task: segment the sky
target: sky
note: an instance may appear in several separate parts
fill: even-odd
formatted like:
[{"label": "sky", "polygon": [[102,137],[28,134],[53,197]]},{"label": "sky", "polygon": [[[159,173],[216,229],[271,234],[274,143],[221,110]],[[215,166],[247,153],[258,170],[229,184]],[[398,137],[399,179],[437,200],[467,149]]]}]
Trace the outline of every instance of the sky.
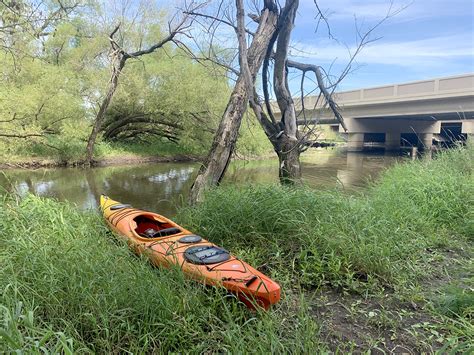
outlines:
[{"label": "sky", "polygon": [[[357,57],[353,70],[340,84],[338,91],[434,78],[474,72],[474,2],[470,0],[393,0],[392,12],[402,9],[399,13],[389,18],[376,28],[371,37],[377,40],[367,45]],[[316,10],[313,0],[300,0],[300,5],[292,37],[293,41],[292,57],[297,60],[317,64],[329,70],[336,77],[346,65],[350,57],[349,51],[354,50],[356,43],[356,23],[363,33],[385,17],[390,8],[390,0],[319,0],[318,4],[327,17],[334,39],[329,38],[326,26],[322,22],[316,32]],[[294,77],[291,86],[299,85],[299,79]]]}]

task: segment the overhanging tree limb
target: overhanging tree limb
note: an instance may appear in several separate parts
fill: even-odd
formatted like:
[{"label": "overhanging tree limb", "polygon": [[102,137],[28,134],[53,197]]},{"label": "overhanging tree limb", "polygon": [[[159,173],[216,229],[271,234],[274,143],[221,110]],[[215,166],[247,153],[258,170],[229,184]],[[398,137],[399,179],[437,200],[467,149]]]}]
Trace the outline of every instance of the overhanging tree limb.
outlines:
[{"label": "overhanging tree limb", "polygon": [[40,137],[45,138],[45,135],[40,133],[19,134],[14,134],[0,133],[0,137],[11,138],[16,138],[25,139],[31,137]]},{"label": "overhanging tree limb", "polygon": [[337,105],[334,100],[331,93],[327,90],[326,85],[324,82],[322,74],[319,66],[311,64],[301,63],[291,60],[287,60],[288,67],[290,67],[301,70],[304,73],[309,72],[313,72],[317,80],[318,86],[326,101],[328,105],[338,121],[346,132],[347,128],[344,122],[344,120],[338,109]]}]

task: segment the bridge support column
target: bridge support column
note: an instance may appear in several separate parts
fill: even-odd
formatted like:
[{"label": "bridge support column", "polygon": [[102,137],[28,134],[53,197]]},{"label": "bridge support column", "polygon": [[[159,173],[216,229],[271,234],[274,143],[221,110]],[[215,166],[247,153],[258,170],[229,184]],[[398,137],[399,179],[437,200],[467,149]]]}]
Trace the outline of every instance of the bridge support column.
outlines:
[{"label": "bridge support column", "polygon": [[426,150],[431,150],[432,147],[433,135],[432,133],[427,133],[423,134],[419,134],[420,145],[421,147],[419,148]]},{"label": "bridge support column", "polygon": [[385,137],[385,150],[398,150],[400,149],[400,145],[401,135],[399,132],[386,132]]},{"label": "bridge support column", "polygon": [[474,122],[472,121],[463,121],[462,124],[461,132],[462,134],[466,134],[467,141],[471,143],[474,143]]},{"label": "bridge support column", "polygon": [[350,151],[361,151],[363,150],[364,142],[364,133],[348,133],[348,141],[347,150]]}]

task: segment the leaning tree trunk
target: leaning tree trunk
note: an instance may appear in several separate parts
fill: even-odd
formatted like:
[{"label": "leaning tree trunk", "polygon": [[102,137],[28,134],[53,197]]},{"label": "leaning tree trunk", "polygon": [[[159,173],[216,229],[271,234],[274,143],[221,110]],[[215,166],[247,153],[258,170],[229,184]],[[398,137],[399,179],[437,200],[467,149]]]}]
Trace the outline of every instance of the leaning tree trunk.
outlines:
[{"label": "leaning tree trunk", "polygon": [[121,53],[117,53],[118,57],[113,61],[115,62],[113,66],[112,73],[109,83],[107,93],[103,100],[101,104],[93,125],[93,128],[89,137],[88,142],[86,149],[86,158],[84,162],[86,166],[90,166],[92,162],[95,143],[97,138],[97,136],[102,127],[105,118],[105,114],[109,106],[113,96],[116,90],[121,72],[124,67],[127,58]]},{"label": "leaning tree trunk", "polygon": [[[301,175],[300,156],[303,138],[298,131],[296,108],[288,84],[288,67],[297,69],[303,72],[301,87],[302,88],[306,72],[313,72],[316,77],[317,83],[322,95],[342,127],[346,130],[344,122],[330,93],[325,85],[320,69],[317,65],[300,63],[288,59],[289,46],[291,33],[294,27],[294,21],[299,4],[299,0],[286,0],[285,6],[282,10],[278,23],[278,28],[269,46],[263,65],[262,78],[264,101],[266,112],[264,106],[255,90],[250,99],[250,104],[256,117],[264,130],[265,134],[272,144],[279,159],[279,175],[281,184],[293,184],[301,182]],[[273,86],[276,99],[282,118],[278,121],[273,114],[268,87],[269,83],[267,72],[271,58],[275,61],[273,72]],[[276,41],[277,45],[275,52],[272,51]],[[302,104],[304,98],[302,93]]]},{"label": "leaning tree trunk", "polygon": [[[264,9],[261,13],[259,20],[259,26],[254,36],[246,57],[245,69],[241,64],[239,77],[230,98],[216,133],[209,153],[204,163],[201,167],[197,177],[192,187],[190,195],[190,203],[195,203],[201,201],[205,190],[220,183],[224,175],[229,163],[235,147],[242,118],[247,108],[249,97],[252,93],[256,76],[262,64],[270,40],[273,35],[276,28],[278,13],[277,7],[274,1],[266,0]],[[240,41],[243,37],[241,32],[246,30],[239,28],[239,50],[241,50]],[[242,7],[238,12],[243,16]]]},{"label": "leaning tree trunk", "polygon": [[[93,128],[89,137],[86,149],[86,155],[85,164],[90,166],[93,158],[93,153],[95,142],[104,122],[105,114],[109,106],[118,85],[119,78],[127,60],[131,58],[135,58],[152,53],[161,48],[167,43],[173,41],[177,34],[181,33],[184,29],[189,27],[188,20],[189,16],[187,13],[177,24],[174,28],[170,28],[172,24],[168,23],[169,29],[169,33],[165,38],[146,49],[136,51],[132,53],[125,52],[117,43],[114,39],[114,36],[120,28],[120,24],[116,26],[109,36],[109,40],[111,45],[112,55],[112,72],[107,91],[107,93],[101,104],[94,123]],[[194,9],[198,8],[203,5],[197,5]],[[193,10],[193,8],[188,9]]]},{"label": "leaning tree trunk", "polygon": [[242,117],[246,111],[248,98],[247,86],[243,78],[239,78],[230,99],[222,119],[216,132],[210,152],[201,168],[197,177],[192,187],[190,198],[191,202],[198,202],[202,200],[202,193],[209,187],[219,184],[224,175],[235,147]]}]

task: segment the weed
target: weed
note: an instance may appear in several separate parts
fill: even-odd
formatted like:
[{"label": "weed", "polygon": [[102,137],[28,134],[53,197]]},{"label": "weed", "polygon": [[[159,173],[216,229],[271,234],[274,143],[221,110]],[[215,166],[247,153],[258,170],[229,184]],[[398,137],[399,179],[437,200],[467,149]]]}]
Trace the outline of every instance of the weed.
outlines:
[{"label": "weed", "polygon": [[[179,270],[152,268],[146,261],[132,255],[124,244],[112,242],[112,236],[98,215],[78,212],[72,205],[29,196],[20,201],[7,197],[0,207],[0,258],[2,262],[0,273],[1,304],[0,313],[0,351],[46,351],[70,353],[81,350],[103,353],[128,351],[141,353],[151,351],[172,352],[250,352],[284,352],[292,348],[302,352],[321,348],[317,335],[318,326],[307,314],[304,303],[289,317],[284,311],[285,301],[277,311],[266,313],[252,313],[220,289],[206,288],[197,283],[185,279]],[[312,339],[304,344],[300,339]]]},{"label": "weed", "polygon": [[[283,294],[281,303],[268,312],[251,313],[234,298],[218,288],[209,288],[185,279],[179,270],[152,268],[146,261],[132,255],[126,246],[115,241],[98,214],[78,212],[72,205],[31,196],[19,200],[14,196],[6,196],[0,203],[0,301],[0,351],[50,352],[200,352],[313,353],[327,350],[327,346],[336,351],[358,351],[362,349],[432,351],[469,351],[470,341],[474,336],[472,324],[472,288],[469,261],[473,254],[472,235],[473,195],[473,146],[440,154],[435,160],[405,163],[389,170],[364,194],[350,196],[335,190],[317,191],[306,188],[286,188],[278,186],[224,187],[211,191],[202,205],[181,210],[177,219],[189,229],[232,251],[282,284]],[[465,266],[466,275],[457,275],[443,288],[435,278],[449,273],[453,266]],[[409,312],[403,304],[413,305]],[[432,298],[432,288],[438,291]]]}]

